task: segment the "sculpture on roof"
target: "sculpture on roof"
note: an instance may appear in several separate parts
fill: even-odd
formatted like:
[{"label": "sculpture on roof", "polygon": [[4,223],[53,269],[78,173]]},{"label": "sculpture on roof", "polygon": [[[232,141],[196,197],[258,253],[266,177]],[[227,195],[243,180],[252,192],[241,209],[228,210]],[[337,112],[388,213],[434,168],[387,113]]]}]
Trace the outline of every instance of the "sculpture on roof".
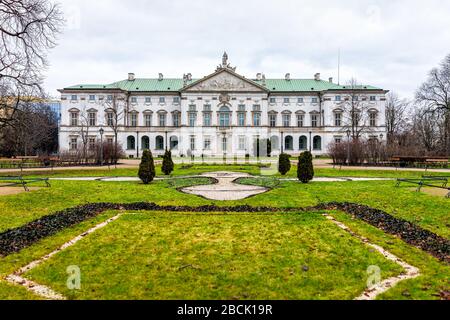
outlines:
[{"label": "sculpture on roof", "polygon": [[232,67],[230,63],[228,63],[228,55],[225,51],[222,57],[222,64],[217,67],[216,71],[218,71],[222,69],[228,69],[234,72],[236,71],[236,67]]}]

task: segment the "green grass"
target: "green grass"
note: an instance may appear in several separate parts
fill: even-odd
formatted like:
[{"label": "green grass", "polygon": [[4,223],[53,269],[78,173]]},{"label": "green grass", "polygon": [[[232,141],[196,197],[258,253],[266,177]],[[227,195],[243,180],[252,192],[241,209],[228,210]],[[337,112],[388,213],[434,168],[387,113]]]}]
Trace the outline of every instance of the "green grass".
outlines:
[{"label": "green grass", "polygon": [[[274,190],[245,200],[223,202],[207,200],[199,197],[178,192],[176,188],[190,185],[210,183],[207,178],[196,179],[175,179],[171,181],[156,181],[146,186],[136,182],[52,181],[52,187],[16,195],[0,197],[0,232],[19,226],[53,212],[89,202],[106,202],[125,203],[143,201],[155,202],[161,205],[185,205],[194,206],[211,204],[222,205],[235,205],[270,206],[284,208],[314,206],[320,202],[335,201],[346,201],[364,204],[381,209],[393,215],[415,223],[446,238],[450,237],[450,200],[443,197],[414,192],[410,185],[396,188],[394,181],[313,183],[306,185],[293,181],[284,181],[278,184],[267,178]],[[119,257],[115,250],[127,255],[114,243],[119,239],[129,251],[134,246],[133,242],[151,245],[153,240],[149,233],[152,227],[156,228],[161,245],[175,252],[181,252],[183,243],[178,247],[174,244],[188,235],[194,240],[191,230],[204,230],[209,241],[214,233],[226,237],[219,223],[228,231],[229,240],[240,249],[247,240],[247,248],[253,243],[261,248],[266,233],[281,243],[279,258],[286,254],[285,262],[288,266],[290,253],[281,247],[300,245],[295,257],[309,256],[312,262],[321,257],[320,252],[314,251],[309,255],[304,250],[308,243],[316,242],[332,251],[339,250],[334,244],[338,233],[318,215],[272,215],[250,216],[242,215],[237,218],[225,215],[176,215],[167,213],[167,218],[162,215],[143,214],[125,217],[99,232],[100,238],[97,244],[92,241],[92,246],[101,251],[103,246],[110,249],[105,258]],[[345,214],[335,213],[337,218],[347,223],[354,230],[386,248],[407,262],[421,268],[421,278],[404,282],[381,297],[388,299],[436,299],[440,291],[449,290],[450,271],[448,265],[415,248],[360,221],[353,221]],[[0,276],[5,276],[24,265],[54,250],[63,243],[109,217],[114,213],[106,213],[43,240],[29,248],[0,260]],[[125,296],[127,282],[134,283],[136,279],[141,279],[142,268],[117,263],[118,272],[122,275],[110,275],[114,281],[122,280],[108,298]],[[341,277],[332,273],[324,275],[320,281],[308,283],[304,290],[297,292],[291,285],[302,279],[296,278],[282,289],[291,296],[308,297],[325,284],[334,291],[333,283]],[[0,279],[0,299],[24,299],[37,298],[19,287],[10,285]],[[348,280],[349,290],[335,289],[340,298],[352,298],[360,288],[362,275],[355,273],[355,269],[349,268],[348,275],[356,280]],[[195,291],[192,295],[209,297],[215,292],[220,296],[224,294],[233,294],[245,299],[241,292],[246,275],[235,280],[239,285],[234,290],[210,291],[209,286],[201,292]],[[177,175],[190,175],[202,172],[232,170],[228,167],[212,166],[199,166],[178,170]],[[65,269],[49,273],[41,268],[36,276],[45,281],[55,281],[51,286],[64,286],[59,283]],[[74,298],[83,298],[100,293],[110,284],[106,279],[94,293],[81,293]],[[298,239],[280,238],[283,234],[296,231],[305,236]],[[148,292],[138,286],[136,291],[130,291],[133,296],[148,297]],[[262,287],[246,293],[249,298],[254,298],[256,293],[269,294]],[[174,280],[163,276],[159,286],[172,285]],[[284,273],[278,276],[279,269],[273,269],[278,271],[266,274],[274,279],[284,279]],[[143,251],[130,259],[143,259],[142,254],[147,254],[150,249],[143,247]],[[243,183],[261,184],[261,179],[243,179]],[[251,173],[260,169],[250,165],[240,169]],[[126,278],[122,269],[135,272],[136,277]],[[57,259],[50,259],[48,267],[63,261],[58,254]],[[89,276],[96,276],[103,271],[89,270]],[[92,253],[91,261],[101,257],[94,251],[88,251]],[[331,298],[334,292],[329,292],[318,298]],[[244,261],[237,258],[236,264],[244,268]],[[202,274],[203,284],[212,278]],[[342,256],[341,261],[353,257],[351,252],[346,256]],[[329,236],[320,232],[321,228],[330,232]],[[171,261],[168,252],[164,258],[167,263]],[[187,268],[184,272],[194,272],[199,270]],[[70,260],[64,251],[60,256]],[[123,171],[124,176],[133,176],[127,171]],[[332,260],[326,260],[325,265],[333,264]],[[161,297],[170,297],[166,291]],[[163,236],[169,238],[164,245]],[[80,242],[72,250],[78,250]],[[251,272],[247,270],[244,274],[250,276]],[[259,263],[269,263],[258,259]],[[406,289],[410,295],[403,294]],[[275,235],[269,229],[274,228]],[[211,255],[219,259],[220,255]],[[236,172],[239,168],[231,168]]]},{"label": "green grass", "polygon": [[[340,229],[320,215],[307,213],[267,215],[247,214],[202,214],[140,213],[136,215],[128,215],[85,239],[34,270],[28,275],[32,280],[48,285],[72,299],[276,299],[351,299],[364,291],[367,280],[367,268],[372,265],[380,266],[384,278],[399,274],[402,270],[399,266],[389,261]],[[67,290],[66,283],[67,277],[66,268],[71,265],[78,265],[81,271],[81,291]],[[308,267],[308,271],[303,270],[304,265]]]}]

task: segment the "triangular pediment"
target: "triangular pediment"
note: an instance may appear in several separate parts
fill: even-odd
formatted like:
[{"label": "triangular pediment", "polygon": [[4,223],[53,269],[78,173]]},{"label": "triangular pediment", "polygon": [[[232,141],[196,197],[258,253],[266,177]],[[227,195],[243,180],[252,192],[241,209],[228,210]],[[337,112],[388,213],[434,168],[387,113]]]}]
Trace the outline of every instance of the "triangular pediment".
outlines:
[{"label": "triangular pediment", "polygon": [[187,92],[222,92],[226,91],[233,92],[267,92],[268,90],[264,87],[258,84],[257,83],[239,75],[233,71],[227,68],[223,68],[210,75],[191,84],[183,89],[182,91]]}]

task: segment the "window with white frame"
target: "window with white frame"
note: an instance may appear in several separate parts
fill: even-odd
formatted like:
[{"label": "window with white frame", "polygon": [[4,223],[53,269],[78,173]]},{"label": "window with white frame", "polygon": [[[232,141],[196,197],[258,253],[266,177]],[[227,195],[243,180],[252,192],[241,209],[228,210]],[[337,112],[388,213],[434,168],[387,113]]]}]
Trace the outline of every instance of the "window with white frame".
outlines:
[{"label": "window with white frame", "polygon": [[283,117],[283,127],[290,127],[291,115],[292,114],[283,114],[282,119]]},{"label": "window with white frame", "polygon": [[72,137],[70,140],[70,150],[77,150],[78,148],[77,141],[79,140],[75,137]]},{"label": "window with white frame", "polygon": [[211,113],[209,112],[205,112],[203,115],[203,126],[207,127],[211,126]]},{"label": "window with white frame", "polygon": [[259,112],[255,112],[253,115],[253,126],[257,127],[260,126],[261,126],[261,114]]},{"label": "window with white frame", "polygon": [[275,104],[276,102],[276,98],[270,98],[270,102],[271,104]]},{"label": "window with white frame", "polygon": [[89,150],[95,150],[96,144],[96,138],[94,137],[89,137],[88,146]]},{"label": "window with white frame", "polygon": [[210,150],[211,148],[211,138],[209,136],[205,136],[204,139],[204,150]]},{"label": "window with white frame", "polygon": [[376,101],[376,96],[370,96],[370,101],[373,101],[371,102]]},{"label": "window with white frame", "polygon": [[144,113],[144,118],[145,126],[147,127],[151,127],[152,125],[152,114],[148,113],[146,113],[145,115]]},{"label": "window with white frame", "polygon": [[136,113],[131,113],[130,116],[130,126],[133,127],[137,127],[138,123],[138,114]]},{"label": "window with white frame", "polygon": [[190,150],[192,150],[192,151],[196,150],[196,140],[195,136],[191,136],[190,139]]},{"label": "window with white frame", "polygon": [[145,103],[150,104],[151,104],[151,97],[146,97],[145,99]]},{"label": "window with white frame", "polygon": [[96,126],[97,118],[97,113],[95,112],[89,112],[88,115],[89,122],[89,126]]},{"label": "window with white frame", "polygon": [[375,112],[370,112],[369,115],[369,122],[371,127],[376,127],[377,125],[377,113]]},{"label": "window with white frame", "polygon": [[228,148],[228,141],[227,137],[222,137],[222,150],[223,152],[227,152]]},{"label": "window with white frame", "polygon": [[246,137],[244,136],[239,136],[238,145],[239,150],[244,151],[242,150],[246,150]]},{"label": "window with white frame", "polygon": [[245,126],[246,115],[245,112],[238,112],[238,126],[243,127]]},{"label": "window with white frame", "polygon": [[112,101],[113,99],[113,95],[107,95],[107,101]]},{"label": "window with white frame", "polygon": [[69,113],[71,114],[71,126],[78,126],[79,118],[79,112],[73,112]]},{"label": "window with white frame", "polygon": [[316,114],[312,114],[311,117],[311,127],[318,127],[318,115]]},{"label": "window with white frame", "polygon": [[160,97],[159,99],[159,103],[165,103],[165,97]]},{"label": "window with white frame", "polygon": [[290,102],[290,98],[284,98],[284,104],[289,104]]},{"label": "window with white frame", "polygon": [[114,125],[114,113],[112,112],[107,112],[106,114],[106,118],[107,126],[113,127]]},{"label": "window with white frame", "polygon": [[342,112],[335,112],[334,115],[334,125],[337,127],[341,127],[342,125]]},{"label": "window with white frame", "polygon": [[191,127],[195,127],[196,123],[197,114],[194,112],[189,112],[189,126]]},{"label": "window with white frame", "polygon": [[179,104],[180,102],[180,97],[174,97],[173,100],[174,105],[175,104]]},{"label": "window with white frame", "polygon": [[94,95],[89,95],[89,100],[91,101],[95,101],[96,100],[96,96]]},{"label": "window with white frame", "polygon": [[173,115],[173,126],[176,127],[180,127],[180,114],[179,112],[175,112],[171,115]]},{"label": "window with white frame", "polygon": [[341,97],[342,96],[339,95],[335,96],[335,100],[336,102],[340,102],[341,101]]},{"label": "window with white frame", "polygon": [[297,127],[304,127],[304,115],[302,114],[297,114]]},{"label": "window with white frame", "polygon": [[303,97],[299,97],[297,101],[297,103],[302,104],[304,103],[304,98]]},{"label": "window with white frame", "polygon": [[73,101],[77,101],[78,100],[78,96],[76,95],[71,95],[71,100]]},{"label": "window with white frame", "polygon": [[165,127],[166,125],[166,114],[164,113],[159,113],[158,116],[158,122],[160,127]]},{"label": "window with white frame", "polygon": [[131,100],[132,103],[137,103],[137,97],[132,97]]},{"label": "window with white frame", "polygon": [[311,101],[313,104],[319,103],[318,102],[318,98],[314,97],[313,97]]},{"label": "window with white frame", "polygon": [[276,127],[276,125],[277,115],[275,114],[269,114],[269,126],[272,127]]}]

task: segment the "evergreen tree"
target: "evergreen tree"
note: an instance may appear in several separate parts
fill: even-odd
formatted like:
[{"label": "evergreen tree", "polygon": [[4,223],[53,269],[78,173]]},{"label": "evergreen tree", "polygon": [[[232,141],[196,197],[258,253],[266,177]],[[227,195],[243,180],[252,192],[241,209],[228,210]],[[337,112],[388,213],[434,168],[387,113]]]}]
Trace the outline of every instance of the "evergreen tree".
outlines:
[{"label": "evergreen tree", "polygon": [[163,158],[162,167],[162,171],[165,175],[169,175],[173,172],[174,168],[174,165],[171,154],[171,151],[167,150],[166,151]]},{"label": "evergreen tree", "polygon": [[290,156],[287,154],[283,154],[280,154],[279,158],[278,169],[279,173],[284,176],[285,175],[290,171],[291,167]]},{"label": "evergreen tree", "polygon": [[149,150],[144,150],[143,154],[139,168],[138,175],[144,184],[148,184],[153,181],[153,180],[155,176],[155,169],[154,162],[151,151]]},{"label": "evergreen tree", "polygon": [[299,158],[297,175],[299,180],[303,183],[307,183],[313,179],[314,175],[313,161],[312,154],[308,151],[306,151],[301,154]]}]

